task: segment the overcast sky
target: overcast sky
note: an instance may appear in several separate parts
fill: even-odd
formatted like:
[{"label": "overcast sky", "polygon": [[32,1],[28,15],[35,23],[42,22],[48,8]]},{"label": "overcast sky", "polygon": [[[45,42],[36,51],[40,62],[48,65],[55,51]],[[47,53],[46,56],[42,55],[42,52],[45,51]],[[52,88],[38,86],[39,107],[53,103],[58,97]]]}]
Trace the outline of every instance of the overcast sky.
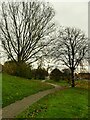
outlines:
[{"label": "overcast sky", "polygon": [[[70,0],[72,1],[68,0],[63,0],[63,3],[62,0],[43,0],[45,1],[49,1],[53,6],[55,10],[55,19],[58,24],[59,25],[73,27],[79,28],[83,30],[86,34],[87,36],[88,34],[88,0]],[[17,1],[26,1],[24,0],[8,0],[10,1],[14,1],[12,2]],[[1,0],[4,1],[6,0]],[[27,0],[29,1],[31,0]]]},{"label": "overcast sky", "polygon": [[66,2],[66,0],[63,0],[63,3],[62,0],[49,0],[52,4],[54,8],[56,13],[55,15],[55,19],[59,25],[73,27],[79,28],[83,30],[86,34],[88,37],[88,1],[86,0],[87,1],[81,0],[77,0],[79,1],[75,0],[78,2],[76,2],[73,0],[70,2],[71,1],[69,0],[69,2]]},{"label": "overcast sky", "polygon": [[85,31],[86,34],[88,34],[88,2],[51,2],[54,7],[56,13],[55,18],[58,24],[60,25],[74,27],[82,29],[84,31]]},{"label": "overcast sky", "polygon": [[[82,29],[84,31],[85,31],[86,34],[88,34],[88,1],[90,0],[41,0],[43,1],[47,1],[45,2],[49,1],[54,7],[56,13],[55,18],[57,22],[58,24],[59,22],[59,25],[75,27]],[[32,1],[30,0],[0,0],[5,2],[8,1],[14,1],[12,2],[16,1],[18,2],[21,1]]]}]

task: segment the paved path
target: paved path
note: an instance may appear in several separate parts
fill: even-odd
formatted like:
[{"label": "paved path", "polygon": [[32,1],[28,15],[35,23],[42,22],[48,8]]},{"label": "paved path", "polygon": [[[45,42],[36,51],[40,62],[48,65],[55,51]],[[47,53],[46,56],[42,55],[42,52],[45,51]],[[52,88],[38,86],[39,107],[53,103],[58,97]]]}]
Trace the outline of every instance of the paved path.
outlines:
[{"label": "paved path", "polygon": [[65,89],[65,87],[60,87],[60,86],[49,83],[46,84],[50,84],[56,87],[52,89],[51,89],[36,93],[36,94],[29,96],[21,100],[17,101],[16,102],[11,104],[7,106],[2,109],[2,117],[5,118],[13,118],[23,111],[27,108],[29,107],[27,106],[29,106],[36,102],[40,99],[49,94],[62,89]]}]

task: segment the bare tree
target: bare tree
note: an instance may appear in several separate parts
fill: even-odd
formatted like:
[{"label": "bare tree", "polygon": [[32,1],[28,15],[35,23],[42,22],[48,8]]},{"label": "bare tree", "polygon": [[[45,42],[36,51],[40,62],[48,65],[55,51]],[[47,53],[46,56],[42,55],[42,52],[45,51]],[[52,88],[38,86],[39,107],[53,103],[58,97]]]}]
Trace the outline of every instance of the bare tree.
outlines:
[{"label": "bare tree", "polygon": [[74,73],[77,67],[84,58],[86,53],[87,53],[88,47],[88,43],[87,45],[88,40],[84,33],[79,29],[67,27],[62,30],[61,31],[63,32],[60,32],[59,38],[56,43],[56,47],[54,48],[52,54],[54,58],[55,56],[57,62],[58,61],[62,61],[64,64],[65,65],[71,70],[71,79],[72,77],[71,81],[72,81],[71,83],[73,88],[75,86]]},{"label": "bare tree", "polygon": [[88,70],[90,73],[90,40],[89,38],[88,45],[88,59],[87,57],[88,61],[88,68],[89,66]]},{"label": "bare tree", "polygon": [[53,39],[52,34],[55,29],[55,25],[51,18],[53,18],[55,14],[53,8],[48,4],[50,3],[46,3],[38,1],[33,0],[30,2],[16,2],[6,3],[2,3],[1,7],[0,26],[0,39],[3,47],[9,59],[19,63],[20,61],[27,62],[29,61],[31,63],[37,60],[41,55],[43,48],[47,47]]}]

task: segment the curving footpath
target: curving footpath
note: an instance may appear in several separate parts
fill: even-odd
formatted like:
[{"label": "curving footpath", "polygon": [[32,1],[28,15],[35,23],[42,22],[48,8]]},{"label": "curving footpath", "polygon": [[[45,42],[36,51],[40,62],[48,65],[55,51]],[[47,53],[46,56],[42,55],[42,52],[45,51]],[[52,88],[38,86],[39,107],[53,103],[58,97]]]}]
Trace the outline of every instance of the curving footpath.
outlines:
[{"label": "curving footpath", "polygon": [[24,99],[17,101],[16,102],[11,104],[7,106],[2,109],[2,118],[14,118],[20,113],[26,109],[29,107],[27,106],[29,106],[36,102],[45,96],[51,93],[55,93],[53,92],[60,90],[67,88],[68,87],[63,87],[50,83],[46,83],[49,84],[50,84],[54,86],[55,88],[43,91],[37,93],[33,95],[31,95],[27,97],[24,98]]}]

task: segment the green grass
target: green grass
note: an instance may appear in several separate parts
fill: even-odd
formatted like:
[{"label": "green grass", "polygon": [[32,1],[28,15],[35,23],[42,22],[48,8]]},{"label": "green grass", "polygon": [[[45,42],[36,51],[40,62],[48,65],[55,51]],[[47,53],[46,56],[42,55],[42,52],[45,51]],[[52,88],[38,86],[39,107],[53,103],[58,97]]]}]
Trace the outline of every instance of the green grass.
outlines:
[{"label": "green grass", "polygon": [[52,88],[54,87],[50,85],[45,84],[47,83],[42,83],[41,81],[35,80],[30,80],[18,77],[12,76],[5,74],[3,74],[2,77],[2,86],[3,84],[2,89],[2,94],[3,98],[2,96],[3,101],[3,105],[2,106],[4,107],[12,103],[13,103],[18,100],[23,99],[23,98],[32,94],[34,94],[40,91],[41,91]]},{"label": "green grass", "polygon": [[70,84],[64,80],[61,80],[57,82],[53,80],[47,80],[46,82],[52,83],[55,84],[62,86],[66,87],[64,86],[70,86]]},{"label": "green grass", "polygon": [[[90,89],[90,82],[87,80],[75,80],[75,86],[81,88]],[[57,82],[53,80],[49,80],[45,81],[48,82],[56,84],[62,86],[71,86],[70,83],[66,82],[68,81],[62,80],[61,80]]]},{"label": "green grass", "polygon": [[0,72],[0,109],[2,106],[2,74]]},{"label": "green grass", "polygon": [[76,87],[88,89],[90,89],[90,81],[86,80],[78,80],[75,82],[76,86]]},{"label": "green grass", "polygon": [[18,115],[17,118],[87,118],[88,116],[88,90],[80,88],[67,88],[69,89],[62,90],[53,94],[51,94],[43,98],[36,103],[31,106],[25,111]]}]

